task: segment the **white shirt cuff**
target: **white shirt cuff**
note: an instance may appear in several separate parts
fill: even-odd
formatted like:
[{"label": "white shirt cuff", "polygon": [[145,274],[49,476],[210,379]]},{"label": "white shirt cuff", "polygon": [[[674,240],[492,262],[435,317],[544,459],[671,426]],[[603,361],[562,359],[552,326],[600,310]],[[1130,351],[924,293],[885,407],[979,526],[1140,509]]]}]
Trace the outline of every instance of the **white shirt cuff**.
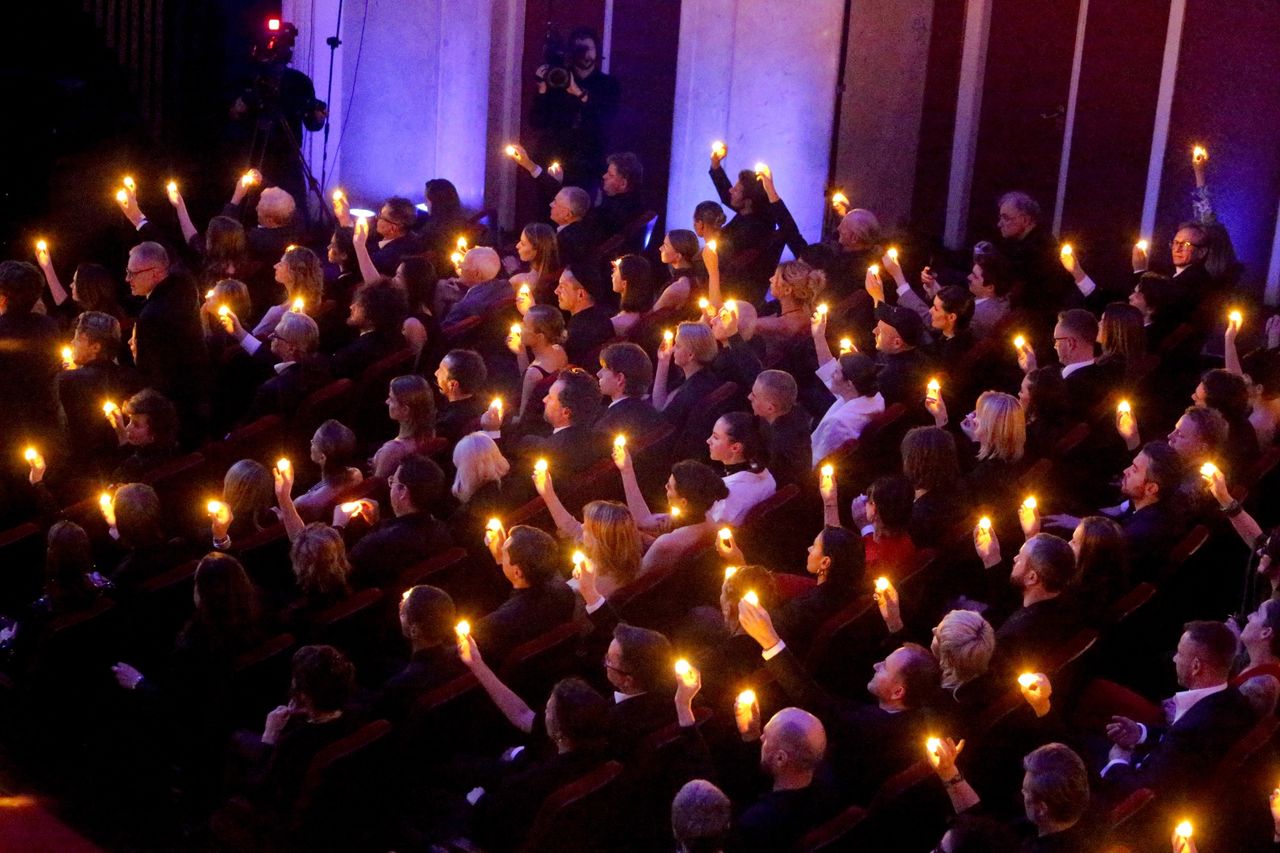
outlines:
[{"label": "white shirt cuff", "polygon": [[861,528],[859,532],[863,537],[874,532],[874,524],[867,524]]},{"label": "white shirt cuff", "polygon": [[139,221],[135,227],[138,232],[147,224],[149,220],[145,217],[144,217],[139,220]]},{"label": "white shirt cuff", "polygon": [[1087,275],[1081,280],[1075,283],[1077,287],[1084,297],[1088,297],[1096,290],[1097,286],[1095,282]]},{"label": "white shirt cuff", "polygon": [[590,615],[598,611],[606,603],[607,599],[602,597],[593,605],[585,605],[585,612]]},{"label": "white shirt cuff", "polygon": [[535,165],[531,175],[535,179],[541,175],[544,170],[540,165]]},{"label": "white shirt cuff", "polygon": [[1100,776],[1105,778],[1107,774],[1112,767],[1121,765],[1128,766],[1131,762],[1126,759],[1112,759],[1103,767],[1100,773]]},{"label": "white shirt cuff", "polygon": [[260,347],[262,342],[252,335],[248,333],[239,343],[242,348],[250,355],[254,355]]},{"label": "white shirt cuff", "polygon": [[911,289],[909,283],[904,283],[896,286],[896,292],[899,297],[902,297],[905,293]]},{"label": "white shirt cuff", "polygon": [[772,659],[782,652],[786,647],[785,641],[779,640],[774,646],[762,652],[762,658],[767,661]]},{"label": "white shirt cuff", "polygon": [[1141,735],[1137,743],[1142,744],[1146,742],[1148,737],[1148,732],[1147,727],[1143,724],[1137,723],[1141,731]]}]

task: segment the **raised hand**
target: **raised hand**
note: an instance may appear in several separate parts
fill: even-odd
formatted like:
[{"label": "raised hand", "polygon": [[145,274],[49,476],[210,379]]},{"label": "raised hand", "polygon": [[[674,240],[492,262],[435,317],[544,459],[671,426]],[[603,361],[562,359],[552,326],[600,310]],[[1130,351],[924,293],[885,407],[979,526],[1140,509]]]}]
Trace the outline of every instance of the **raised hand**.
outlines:
[{"label": "raised hand", "polygon": [[738,602],[737,610],[739,623],[743,630],[757,642],[763,650],[767,650],[777,645],[780,640],[767,610],[762,605],[754,604],[744,599]]},{"label": "raised hand", "polygon": [[1000,563],[1002,559],[1000,543],[994,529],[980,524],[974,527],[974,542],[975,550],[985,567],[990,568]]},{"label": "raised hand", "polygon": [[869,267],[865,277],[864,287],[875,303],[878,304],[885,302],[884,287],[883,282],[878,271]]},{"label": "raised hand", "polygon": [[1039,718],[1042,717],[1049,712],[1052,693],[1052,686],[1048,677],[1042,673],[1032,673],[1019,677],[1018,683],[1021,694]]},{"label": "raised hand", "polygon": [[878,582],[873,597],[887,628],[891,634],[896,634],[903,630],[904,624],[901,618],[899,594],[895,587],[885,577],[883,590]]}]

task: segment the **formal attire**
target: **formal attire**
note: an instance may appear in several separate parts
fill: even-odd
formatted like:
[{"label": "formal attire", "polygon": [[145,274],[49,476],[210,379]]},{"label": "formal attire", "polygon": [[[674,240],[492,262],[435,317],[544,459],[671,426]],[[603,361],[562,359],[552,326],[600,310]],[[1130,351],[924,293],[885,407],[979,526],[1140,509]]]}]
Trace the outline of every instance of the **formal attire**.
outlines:
[{"label": "formal attire", "polygon": [[351,578],[353,585],[367,587],[382,586],[394,582],[402,570],[452,548],[454,543],[445,524],[428,512],[418,511],[385,520],[359,540],[350,550]]},{"label": "formal attire", "polygon": [[811,417],[802,406],[796,405],[772,422],[761,421],[761,433],[765,440],[769,455],[768,469],[779,486],[791,484],[806,485],[810,482],[812,466]]},{"label": "formal attire", "polygon": [[475,639],[486,659],[497,665],[516,647],[536,638],[573,618],[577,595],[558,578],[536,586],[513,590],[506,602],[473,625]]},{"label": "formal attire", "polygon": [[586,369],[593,374],[598,368],[597,362],[600,348],[615,337],[610,312],[604,305],[595,304],[572,315],[567,323],[567,336],[564,347],[571,364]]}]

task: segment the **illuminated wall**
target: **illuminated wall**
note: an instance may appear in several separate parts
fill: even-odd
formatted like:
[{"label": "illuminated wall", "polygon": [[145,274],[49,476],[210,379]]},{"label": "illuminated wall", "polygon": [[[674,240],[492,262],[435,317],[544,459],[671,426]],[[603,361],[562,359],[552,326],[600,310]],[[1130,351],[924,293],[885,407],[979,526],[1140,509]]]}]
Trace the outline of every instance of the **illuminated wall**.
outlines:
[{"label": "illuminated wall", "polygon": [[[341,183],[356,205],[376,209],[382,198],[400,194],[421,202],[426,179],[447,176],[457,187],[465,207],[479,208],[483,203],[489,97],[490,24],[492,0],[469,0],[465,3],[442,0],[371,0],[344,5],[332,103],[329,150],[330,188]],[[323,40],[333,32],[338,0],[285,0],[283,11],[286,19],[298,21],[302,30],[295,65],[311,74],[323,99],[329,51]],[[313,170],[319,175],[320,136],[316,134],[309,151]]]},{"label": "illuminated wall", "polygon": [[808,241],[818,241],[823,216],[843,18],[843,0],[735,0],[683,0],[681,10],[667,228],[688,228],[696,202],[716,197],[707,173],[710,144],[722,138],[730,148],[725,167],[732,174],[761,160],[771,165],[778,189]]}]

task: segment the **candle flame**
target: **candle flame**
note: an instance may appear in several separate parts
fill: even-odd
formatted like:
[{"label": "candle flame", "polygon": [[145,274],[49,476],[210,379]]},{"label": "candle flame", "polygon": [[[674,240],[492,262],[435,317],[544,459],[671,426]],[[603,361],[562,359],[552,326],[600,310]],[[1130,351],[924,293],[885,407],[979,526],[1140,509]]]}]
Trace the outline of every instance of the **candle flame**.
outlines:
[{"label": "candle flame", "polygon": [[832,206],[845,205],[849,203],[846,195],[842,191],[836,190],[831,197]]},{"label": "candle flame", "polygon": [[288,471],[291,463],[288,458],[283,457],[277,460],[276,465],[277,469],[283,472]]},{"label": "candle flame", "polygon": [[1037,680],[1035,674],[1031,673],[1024,673],[1019,675],[1017,680],[1019,685],[1023,688],[1029,688],[1036,683]]},{"label": "candle flame", "polygon": [[360,501],[344,502],[340,508],[345,513],[352,513],[360,508]]},{"label": "candle flame", "polygon": [[981,530],[987,532],[991,531],[992,523],[990,517],[983,516],[979,521],[978,525]]},{"label": "candle flame", "polygon": [[296,297],[292,303],[292,311],[295,313],[302,313],[305,307],[305,301],[303,297]]},{"label": "candle flame", "polygon": [[217,312],[219,316],[224,317],[228,316],[230,313],[230,309],[226,304],[220,305]]},{"label": "candle flame", "polygon": [[825,478],[831,478],[834,474],[834,466],[831,464],[827,464],[822,466],[821,471],[821,475]]},{"label": "candle flame", "polygon": [[897,247],[890,247],[887,251],[887,256],[892,260],[896,261],[899,255]]},{"label": "candle flame", "polygon": [[1118,405],[1117,409],[1118,413],[1125,414],[1130,414],[1132,410],[1131,403],[1127,400],[1121,400]]},{"label": "candle flame", "polygon": [[1140,239],[1135,245],[1141,252],[1146,253],[1149,248],[1149,242],[1144,239]]},{"label": "candle flame", "polygon": [[1021,335],[1016,335],[1013,340],[1013,344],[1016,349],[1020,350],[1024,349],[1026,345],[1026,341],[1025,337]]},{"label": "candle flame", "polygon": [[1200,471],[1201,475],[1205,477],[1212,477],[1220,471],[1215,464],[1211,462],[1206,462],[1201,466]]},{"label": "candle flame", "polygon": [[535,464],[535,471],[538,473],[543,474],[547,473],[549,465],[546,459],[538,459]]},{"label": "candle flame", "polygon": [[507,145],[504,150],[507,156],[515,157],[517,153],[517,150],[514,145]]},{"label": "candle flame", "polygon": [[210,500],[207,505],[207,511],[211,514],[219,514],[224,507],[223,503],[217,500]]},{"label": "candle flame", "polygon": [[732,565],[726,565],[724,571],[724,580],[727,581],[737,573],[739,567]]},{"label": "candle flame", "polygon": [[33,447],[28,447],[24,452],[24,457],[26,461],[33,462],[38,458],[38,451]]},{"label": "candle flame", "polygon": [[332,200],[335,202],[339,202],[345,198],[344,192],[340,189],[335,189],[332,194]]},{"label": "candle flame", "polygon": [[665,342],[670,343],[674,340],[674,332],[669,329],[664,331],[663,336]]},{"label": "candle flame", "polygon": [[1037,499],[1033,496],[1028,496],[1023,502],[1022,507],[1027,510],[1035,510],[1037,507]]},{"label": "candle flame", "polygon": [[618,434],[614,440],[614,444],[615,448],[621,449],[625,448],[626,444],[626,436],[623,434]]},{"label": "candle flame", "polygon": [[926,748],[930,754],[937,755],[938,752],[941,745],[941,740],[936,737],[929,737],[926,741]]},{"label": "candle flame", "polygon": [[732,538],[732,533],[731,529],[727,527],[723,527],[718,532],[718,537],[721,541],[726,542],[730,541]]},{"label": "candle flame", "polygon": [[105,415],[109,415],[118,410],[117,405],[111,401],[104,401],[102,408]]},{"label": "candle flame", "polygon": [[841,355],[852,353],[854,350],[854,345],[852,339],[847,337],[845,338],[841,338],[839,342],[840,352]]},{"label": "candle flame", "polygon": [[757,697],[754,691],[750,689],[746,689],[739,693],[736,699],[737,705],[745,707],[753,706],[757,702]]},{"label": "candle flame", "polygon": [[47,252],[48,248],[48,244],[46,240],[42,239],[38,239],[35,244],[38,251],[42,253]]},{"label": "candle flame", "polygon": [[749,590],[742,596],[742,600],[754,606],[759,606],[759,599],[757,593],[753,590]]},{"label": "candle flame", "polygon": [[690,663],[685,659],[681,658],[676,661],[674,666],[674,670],[676,674],[682,677],[688,674],[692,668]]},{"label": "candle flame", "polygon": [[1193,833],[1193,824],[1188,820],[1183,820],[1175,827],[1175,832],[1180,838],[1188,839],[1192,837]]},{"label": "candle flame", "polygon": [[879,276],[880,269],[878,264],[873,264],[869,266],[868,271],[872,276]]},{"label": "candle flame", "polygon": [[492,532],[501,532],[502,526],[500,519],[496,517],[491,517],[486,524],[486,529]]},{"label": "candle flame", "polygon": [[470,633],[471,628],[469,622],[466,620],[460,620],[455,627],[455,632],[459,638],[466,638]]},{"label": "candle flame", "polygon": [[584,552],[580,550],[576,550],[572,553],[571,558],[572,562],[575,567],[579,567],[586,560],[586,556]]},{"label": "candle flame", "polygon": [[829,307],[827,303],[821,303],[817,306],[816,310],[818,314],[823,316],[827,315],[829,311]]},{"label": "candle flame", "polygon": [[1064,243],[1061,247],[1060,252],[1063,257],[1070,257],[1073,253],[1073,249],[1071,245]]},{"label": "candle flame", "polygon": [[886,592],[890,585],[890,582],[887,577],[878,577],[875,581],[875,591],[881,593]]}]

